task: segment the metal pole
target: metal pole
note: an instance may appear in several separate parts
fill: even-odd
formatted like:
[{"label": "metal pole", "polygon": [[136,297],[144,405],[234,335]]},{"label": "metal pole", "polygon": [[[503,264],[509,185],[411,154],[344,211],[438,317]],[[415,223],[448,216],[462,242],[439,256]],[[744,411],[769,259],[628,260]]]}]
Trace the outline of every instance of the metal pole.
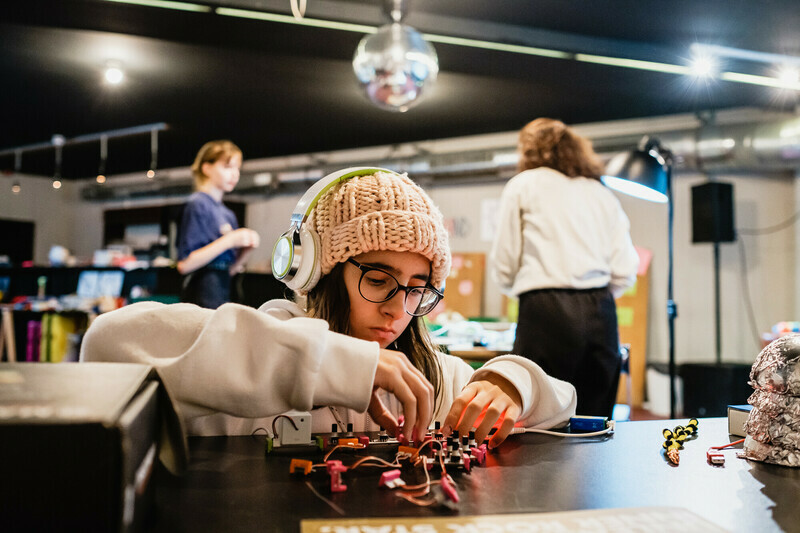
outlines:
[{"label": "metal pole", "polygon": [[[713,244],[714,268],[715,311],[715,331],[716,353],[716,361],[718,365],[721,364],[721,310],[720,287],[720,248],[719,235],[717,235],[715,230],[715,239]],[[719,222],[715,217],[715,225]]]},{"label": "metal pole", "polygon": [[676,375],[675,352],[675,319],[677,316],[677,308],[673,298],[673,223],[674,213],[672,183],[672,165],[673,163],[672,154],[668,152],[662,152],[666,163],[667,177],[668,219],[668,285],[667,304],[669,339],[669,360],[670,416],[672,419],[676,419],[676,396],[675,383]]}]

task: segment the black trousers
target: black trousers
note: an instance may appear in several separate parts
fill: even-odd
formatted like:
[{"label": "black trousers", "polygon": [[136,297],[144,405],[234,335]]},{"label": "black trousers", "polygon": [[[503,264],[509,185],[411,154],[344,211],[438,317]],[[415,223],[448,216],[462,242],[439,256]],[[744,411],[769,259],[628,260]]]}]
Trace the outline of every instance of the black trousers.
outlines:
[{"label": "black trousers", "polygon": [[180,298],[182,302],[193,303],[202,307],[214,309],[231,300],[231,277],[227,269],[203,268],[184,276],[183,287]]},{"label": "black trousers", "polygon": [[563,289],[547,289],[530,291],[521,295],[519,301],[519,316],[513,352],[536,362],[548,375],[572,383],[577,391],[577,415],[611,416],[615,402],[621,367],[621,362],[615,300],[607,288],[585,290]]}]

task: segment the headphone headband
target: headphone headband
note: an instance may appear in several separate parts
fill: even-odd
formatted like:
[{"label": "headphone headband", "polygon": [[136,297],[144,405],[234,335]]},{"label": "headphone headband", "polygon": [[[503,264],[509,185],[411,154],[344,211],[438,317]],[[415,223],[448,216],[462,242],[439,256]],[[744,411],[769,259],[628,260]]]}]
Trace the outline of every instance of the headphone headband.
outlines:
[{"label": "headphone headband", "polygon": [[396,173],[390,170],[377,167],[350,167],[327,175],[313,184],[299,200],[291,216],[291,224],[288,230],[280,236],[273,248],[272,259],[272,274],[293,290],[308,291],[315,285],[320,276],[319,259],[320,248],[319,239],[314,231],[303,226],[308,217],[322,196],[336,184],[350,179],[354,177],[370,175],[377,172]]},{"label": "headphone headband", "polygon": [[352,167],[334,172],[322,178],[312,185],[300,199],[294,209],[290,220],[299,228],[300,224],[304,223],[319,200],[327,191],[338,183],[343,182],[351,178],[360,176],[369,175],[379,172],[385,172],[395,174],[395,172],[387,169],[376,167]]}]

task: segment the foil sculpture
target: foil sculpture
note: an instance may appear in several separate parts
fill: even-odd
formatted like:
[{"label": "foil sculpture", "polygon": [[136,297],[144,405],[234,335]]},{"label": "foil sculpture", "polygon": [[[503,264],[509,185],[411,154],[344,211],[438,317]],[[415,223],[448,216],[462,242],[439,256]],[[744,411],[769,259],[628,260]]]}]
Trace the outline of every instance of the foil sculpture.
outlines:
[{"label": "foil sculpture", "polygon": [[760,352],[751,370],[750,377],[750,384],[755,390],[748,400],[753,407],[745,426],[747,435],[744,445],[745,456],[749,459],[787,466],[800,467],[800,363],[800,334],[792,334],[778,338]]}]

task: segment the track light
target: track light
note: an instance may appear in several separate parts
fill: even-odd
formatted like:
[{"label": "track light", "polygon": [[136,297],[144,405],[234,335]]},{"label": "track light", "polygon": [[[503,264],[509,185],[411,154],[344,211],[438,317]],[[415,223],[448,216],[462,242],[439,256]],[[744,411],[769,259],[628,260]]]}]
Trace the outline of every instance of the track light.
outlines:
[{"label": "track light", "polygon": [[151,158],[149,170],[147,171],[146,175],[149,180],[155,178],[157,165],[158,145],[158,129],[151,129]]},{"label": "track light", "polygon": [[106,182],[106,178],[105,173],[106,173],[107,155],[107,145],[108,137],[105,135],[101,135],[100,140],[100,161],[97,175],[96,180],[98,184],[103,184]]},{"label": "track light", "polygon": [[52,137],[52,143],[55,148],[55,154],[54,173],[52,187],[57,190],[61,188],[62,184],[61,179],[62,153],[63,146],[65,143],[65,136],[57,134]]}]

